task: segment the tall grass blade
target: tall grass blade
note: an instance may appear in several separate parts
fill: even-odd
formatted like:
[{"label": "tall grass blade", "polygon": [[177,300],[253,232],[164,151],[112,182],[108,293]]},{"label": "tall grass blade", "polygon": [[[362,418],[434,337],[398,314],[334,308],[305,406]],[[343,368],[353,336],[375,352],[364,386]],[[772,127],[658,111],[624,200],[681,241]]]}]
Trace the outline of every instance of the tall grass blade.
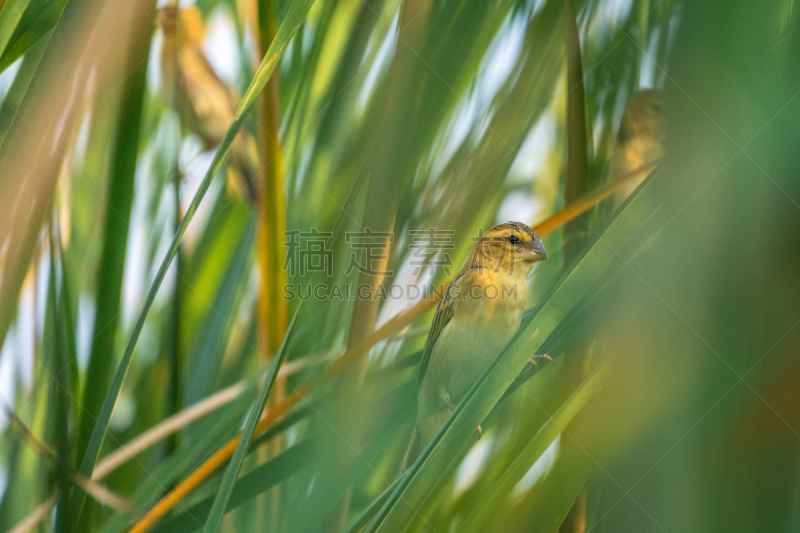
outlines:
[{"label": "tall grass blade", "polygon": [[[9,204],[0,220],[0,240],[6,248],[2,274],[0,278],[0,340],[4,339],[16,312],[16,303],[54,193],[58,171],[77,109],[74,100],[54,98],[55,93],[68,86],[82,63],[85,41],[79,38],[93,27],[103,6],[102,0],[91,0],[86,2],[69,2],[40,60],[31,62],[36,65],[31,84],[26,78],[18,89],[25,90],[18,109],[14,109],[0,147],[0,165],[4,170],[0,185],[0,197]],[[63,116],[67,128],[59,128],[59,123],[51,119],[54,115]],[[26,202],[17,201],[22,194]]]},{"label": "tall grass blade", "polygon": [[[304,441],[291,447],[276,457],[255,468],[238,479],[229,499],[228,510],[234,509],[246,503],[270,488],[275,486],[299,471],[308,467],[307,460],[308,455],[316,451],[316,447],[312,442]],[[210,496],[193,505],[184,512],[153,528],[152,533],[188,533],[199,529],[198,521],[210,517],[210,511],[215,500],[215,496]],[[209,531],[207,524],[202,530]]]},{"label": "tall grass blade", "polygon": [[215,389],[224,357],[226,340],[233,326],[236,306],[241,297],[239,288],[248,271],[252,256],[255,227],[255,221],[251,219],[244,228],[214,297],[203,320],[202,326],[195,337],[187,362],[184,403],[189,406],[205,397]]},{"label": "tall grass blade", "polygon": [[252,405],[238,445],[225,472],[221,486],[216,495],[208,517],[205,523],[204,530],[211,531],[217,531],[225,513],[246,453],[254,434],[256,426],[266,405],[267,400],[274,387],[278,376],[278,372],[287,354],[287,345],[291,338],[292,326],[297,318],[296,314],[289,326],[286,335],[270,370],[260,391],[257,399]]},{"label": "tall grass blade", "polygon": [[95,319],[93,328],[91,349],[87,365],[85,381],[88,385],[84,387],[80,402],[81,406],[75,450],[76,462],[81,460],[87,448],[94,424],[103,402],[115,358],[113,357],[119,319],[123,276],[125,264],[137,161],[139,149],[151,30],[148,17],[155,11],[155,1],[150,1],[141,8],[147,10],[137,18],[137,24],[132,28],[131,39],[126,65],[131,73],[124,86],[117,124],[109,173],[109,181],[97,284],[95,291]]},{"label": "tall grass blade", "polygon": [[[8,36],[8,40],[5,44],[0,55],[0,72],[2,72],[36,45],[43,39],[46,40],[57,24],[66,4],[66,0],[54,0],[46,4],[43,8],[27,10],[30,16],[23,15],[14,28],[12,34]],[[10,28],[13,17],[12,12],[8,15],[12,15],[8,23]],[[6,15],[5,10],[0,15],[0,19]]]},{"label": "tall grass blade", "polygon": [[[68,500],[70,484],[69,475],[70,460],[68,434],[69,401],[67,397],[70,389],[69,369],[70,365],[70,355],[66,345],[67,328],[63,298],[60,300],[56,295],[59,290],[58,278],[63,285],[62,294],[66,291],[67,280],[64,268],[60,240],[51,217],[50,226],[50,276],[48,294],[48,305],[53,313],[52,322],[53,334],[52,338],[53,350],[52,364],[51,394],[55,405],[54,434],[57,452],[56,459],[56,484],[59,494],[55,524],[55,532],[60,533],[69,532],[70,522]],[[55,273],[60,265],[60,277]]]},{"label": "tall grass blade", "polygon": [[11,38],[30,0],[8,0],[0,10],[0,57],[1,59]]},{"label": "tall grass blade", "polygon": [[[199,437],[182,441],[176,451],[164,460],[136,489],[130,498],[131,502],[139,508],[146,509],[154,504],[165,489],[176,482],[204,458],[211,449],[238,429],[238,422],[245,414],[251,402],[246,398],[240,397],[226,407],[226,416],[219,416]],[[98,533],[121,533],[129,530],[131,526],[140,516],[127,513],[118,513],[111,517],[99,528]],[[202,522],[196,522],[197,527],[202,526]]]}]

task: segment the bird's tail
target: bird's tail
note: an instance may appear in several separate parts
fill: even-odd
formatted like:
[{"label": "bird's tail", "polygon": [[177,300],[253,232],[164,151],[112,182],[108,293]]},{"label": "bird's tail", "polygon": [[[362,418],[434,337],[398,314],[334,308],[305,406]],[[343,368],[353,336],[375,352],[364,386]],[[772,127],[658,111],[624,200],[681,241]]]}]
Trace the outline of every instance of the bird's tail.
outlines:
[{"label": "bird's tail", "polygon": [[405,453],[400,469],[398,473],[398,477],[404,473],[417,459],[421,451],[421,445],[419,432],[415,426],[411,439]]}]

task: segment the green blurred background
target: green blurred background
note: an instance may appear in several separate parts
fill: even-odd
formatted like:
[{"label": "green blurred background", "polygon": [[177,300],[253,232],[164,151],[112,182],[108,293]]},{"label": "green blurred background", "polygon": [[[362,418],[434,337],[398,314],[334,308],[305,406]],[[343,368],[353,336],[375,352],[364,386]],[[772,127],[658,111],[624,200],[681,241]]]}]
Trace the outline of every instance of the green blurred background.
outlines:
[{"label": "green blurred background", "polygon": [[[511,0],[201,0],[176,6],[151,0],[0,0],[0,450],[0,531],[126,531],[240,431],[250,438],[153,524],[152,531],[667,531],[800,531],[800,28],[794,1]],[[529,311],[518,335],[406,477],[393,484],[414,424],[418,362],[432,317],[431,310],[393,327],[416,299],[284,299],[285,286],[438,287],[455,275],[480,229],[512,219],[534,224],[653,159],[658,165],[637,189],[619,192],[543,237],[551,259],[536,266],[529,284]],[[324,232],[331,271],[288,269],[286,231],[312,231]],[[379,241],[386,276],[348,270],[354,254],[350,232],[394,232],[391,242]],[[412,235],[432,228],[450,232],[449,266],[430,258],[420,265]],[[514,378],[533,353],[547,353],[557,361],[524,380]],[[264,403],[272,419],[254,428]],[[141,435],[153,438],[130,451]]]}]

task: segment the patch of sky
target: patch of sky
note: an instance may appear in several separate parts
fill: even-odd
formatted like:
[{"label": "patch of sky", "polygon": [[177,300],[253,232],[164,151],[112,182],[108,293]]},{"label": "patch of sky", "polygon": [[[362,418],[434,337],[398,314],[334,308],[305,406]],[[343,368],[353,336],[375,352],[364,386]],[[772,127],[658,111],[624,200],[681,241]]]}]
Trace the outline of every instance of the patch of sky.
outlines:
[{"label": "patch of sky", "polygon": [[22,58],[19,58],[8,67],[0,73],[0,99],[5,98],[18,72],[22,62]]},{"label": "patch of sky", "polygon": [[238,43],[233,20],[228,9],[216,8],[207,22],[207,32],[203,44],[203,50],[212,66],[221,80],[234,87],[239,74],[240,59]]}]

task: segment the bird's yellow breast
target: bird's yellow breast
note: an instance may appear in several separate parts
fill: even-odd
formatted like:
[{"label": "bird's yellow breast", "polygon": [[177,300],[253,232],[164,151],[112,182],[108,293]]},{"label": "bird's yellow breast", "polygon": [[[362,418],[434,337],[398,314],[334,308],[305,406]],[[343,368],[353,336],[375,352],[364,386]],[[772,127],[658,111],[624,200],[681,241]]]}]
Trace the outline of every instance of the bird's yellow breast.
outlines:
[{"label": "bird's yellow breast", "polygon": [[[525,278],[516,279],[506,276],[505,279],[491,279],[484,277],[481,284],[485,290],[483,297],[476,297],[477,293],[460,294],[453,316],[442,331],[433,348],[428,367],[421,385],[419,400],[419,418],[424,439],[431,437],[426,430],[427,426],[433,434],[439,428],[441,415],[446,418],[447,405],[440,399],[445,394],[454,406],[460,401],[491,362],[500,352],[512,337],[520,325],[526,302]],[[494,298],[493,282],[498,291]]]}]

